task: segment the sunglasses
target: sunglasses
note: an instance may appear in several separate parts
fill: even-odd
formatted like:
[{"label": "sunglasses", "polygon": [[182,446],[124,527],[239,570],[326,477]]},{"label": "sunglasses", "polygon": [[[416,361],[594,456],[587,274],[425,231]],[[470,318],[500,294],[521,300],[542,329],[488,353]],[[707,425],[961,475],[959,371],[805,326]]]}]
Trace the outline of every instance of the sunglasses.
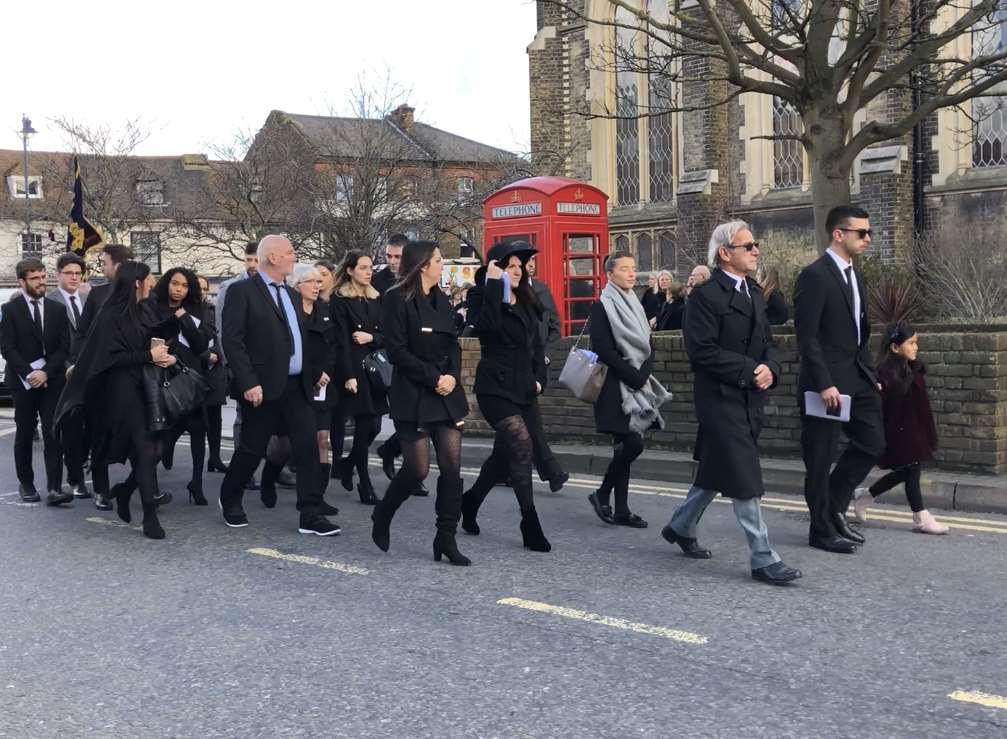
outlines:
[{"label": "sunglasses", "polygon": [[836,229],[840,230],[845,232],[856,233],[861,240],[867,237],[872,236],[873,230],[869,228],[867,229],[859,229],[841,228]]},{"label": "sunglasses", "polygon": [[729,245],[724,248],[733,249],[742,248],[749,252],[753,251],[755,249],[760,248],[760,242],[754,241],[743,244],[733,245]]}]

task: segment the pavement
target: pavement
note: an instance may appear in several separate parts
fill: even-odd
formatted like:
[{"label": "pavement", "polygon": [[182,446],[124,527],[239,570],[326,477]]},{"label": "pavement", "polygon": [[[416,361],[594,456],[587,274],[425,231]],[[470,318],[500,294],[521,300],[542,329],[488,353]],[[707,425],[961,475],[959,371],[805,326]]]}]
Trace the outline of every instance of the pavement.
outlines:
[{"label": "pavement", "polygon": [[[522,549],[515,500],[506,488],[493,491],[480,514],[482,536],[459,535],[459,546],[475,563],[466,569],[432,561],[434,498],[411,498],[393,521],[391,551],[385,555],[370,542],[369,509],[333,481],[327,498],[341,509],[342,536],[321,539],[297,534],[292,491],[282,491],[277,509],[267,511],[253,494],[246,495],[247,529],[228,530],[216,509],[190,506],[184,500],[187,452],[180,446],[173,471],[160,473],[161,486],[176,493],[160,515],[168,538],[155,542],[84,500],[60,510],[18,502],[11,463],[0,471],[0,737],[743,737],[1003,737],[1007,731],[1007,660],[1003,659],[1007,616],[1007,517],[933,512],[955,528],[945,538],[912,534],[905,505],[877,506],[863,531],[869,542],[855,555],[832,555],[806,547],[807,515],[799,499],[770,492],[763,503],[773,544],[787,563],[802,569],[805,578],[785,589],[754,582],[749,575],[746,545],[728,504],[712,504],[701,526],[700,541],[715,552],[712,560],[688,560],[658,533],[686,488],[658,474],[634,479],[630,507],[652,523],[644,530],[605,526],[585,501],[599,479],[579,472],[559,495],[537,485],[537,507],[554,551],[542,555]],[[10,461],[13,424],[0,420],[0,456]],[[471,481],[471,460],[485,440],[466,440],[466,475]],[[206,494],[214,504],[221,475],[205,475]],[[371,474],[380,491],[386,483],[376,465]]]}]

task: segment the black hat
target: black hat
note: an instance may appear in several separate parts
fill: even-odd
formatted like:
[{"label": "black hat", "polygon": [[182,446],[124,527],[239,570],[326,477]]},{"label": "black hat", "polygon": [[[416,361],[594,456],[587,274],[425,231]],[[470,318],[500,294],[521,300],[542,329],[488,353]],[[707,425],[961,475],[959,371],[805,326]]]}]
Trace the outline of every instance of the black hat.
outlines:
[{"label": "black hat", "polygon": [[487,263],[492,262],[496,262],[502,266],[506,266],[506,263],[512,255],[518,256],[523,265],[538,252],[532,245],[525,241],[512,241],[495,244],[489,251],[487,255]]}]

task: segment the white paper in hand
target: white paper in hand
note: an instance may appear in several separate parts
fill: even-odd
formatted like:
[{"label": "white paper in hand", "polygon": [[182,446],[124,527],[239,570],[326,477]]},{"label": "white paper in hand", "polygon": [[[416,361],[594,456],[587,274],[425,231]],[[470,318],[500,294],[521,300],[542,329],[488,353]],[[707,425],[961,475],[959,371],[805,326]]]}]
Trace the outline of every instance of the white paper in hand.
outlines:
[{"label": "white paper in hand", "polygon": [[811,391],[806,391],[804,395],[806,415],[841,422],[847,422],[850,420],[851,404],[851,397],[848,395],[840,395],[840,407],[836,410],[830,410],[826,408],[824,402],[819,393]]},{"label": "white paper in hand", "polygon": [[313,399],[316,401],[325,401],[326,398],[327,386],[319,386],[315,395]]},{"label": "white paper in hand", "polygon": [[[41,357],[29,363],[32,371],[42,369],[45,365],[45,357]],[[24,378],[20,378],[25,390],[33,389],[32,388],[28,380]]]}]

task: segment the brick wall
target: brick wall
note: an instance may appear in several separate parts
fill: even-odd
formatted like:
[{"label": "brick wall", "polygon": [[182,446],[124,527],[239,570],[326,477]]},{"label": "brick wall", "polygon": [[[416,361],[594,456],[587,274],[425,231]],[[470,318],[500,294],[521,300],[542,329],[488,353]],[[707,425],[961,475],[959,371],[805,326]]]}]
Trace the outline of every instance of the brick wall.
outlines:
[{"label": "brick wall", "polygon": [[[937,420],[940,445],[937,460],[939,467],[989,474],[1007,473],[1007,326],[975,328],[936,326],[920,326],[920,358],[927,363],[931,402]],[[692,450],[696,429],[692,393],[692,377],[680,332],[655,334],[656,357],[655,376],[673,392],[674,398],[664,409],[666,430],[650,435],[648,445],[657,448]],[[784,375],[770,395],[759,445],[767,456],[800,457],[800,423],[796,400],[798,364],[796,341],[791,329],[784,327],[776,331]],[[550,386],[539,401],[547,432],[552,440],[607,442],[595,433],[592,407],[573,398],[557,381],[562,365],[575,339],[564,339],[552,354]],[[490,431],[479,414],[476,399],[471,389],[479,356],[478,340],[463,339],[463,380],[472,408],[468,427],[477,434]]]}]

